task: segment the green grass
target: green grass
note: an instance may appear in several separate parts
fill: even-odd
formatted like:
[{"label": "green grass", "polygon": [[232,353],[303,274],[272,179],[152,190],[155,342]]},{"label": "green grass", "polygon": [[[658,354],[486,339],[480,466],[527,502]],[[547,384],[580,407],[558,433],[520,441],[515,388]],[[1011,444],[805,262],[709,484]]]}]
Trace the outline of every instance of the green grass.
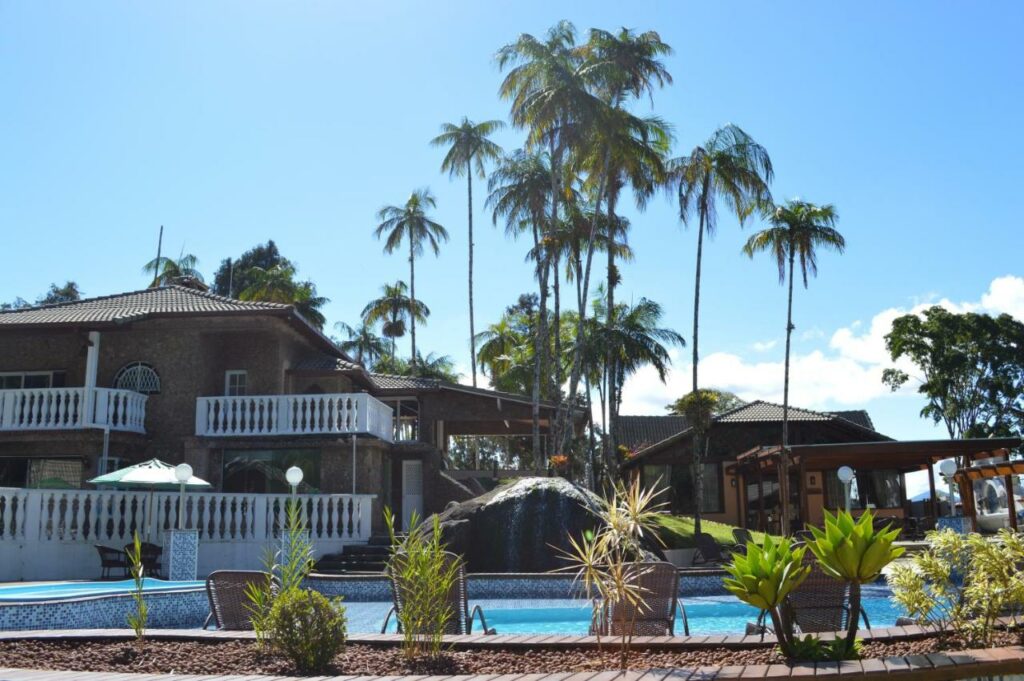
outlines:
[{"label": "green grass", "polygon": [[[661,536],[668,549],[683,549],[695,547],[694,534],[694,519],[690,516],[663,515],[658,519],[661,526]],[[734,545],[732,533],[734,526],[706,520],[702,520],[702,531],[712,536],[721,545]],[[763,541],[764,533],[752,532],[755,541]]]}]

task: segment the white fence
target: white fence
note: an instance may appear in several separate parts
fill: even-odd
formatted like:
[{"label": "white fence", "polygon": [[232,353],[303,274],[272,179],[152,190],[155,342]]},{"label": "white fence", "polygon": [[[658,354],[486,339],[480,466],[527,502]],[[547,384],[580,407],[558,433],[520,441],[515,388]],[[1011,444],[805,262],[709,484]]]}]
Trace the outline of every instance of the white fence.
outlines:
[{"label": "white fence", "polygon": [[147,396],[132,391],[102,388],[67,387],[63,388],[39,388],[0,390],[0,431],[33,430],[55,430],[78,429],[95,426],[140,433],[144,433],[145,408]]},{"label": "white fence", "polygon": [[[173,492],[76,491],[52,490],[0,489],[0,581],[59,579],[92,579],[100,577],[100,564],[95,544],[121,548],[131,542],[136,531],[142,540],[162,545],[165,531],[177,526],[179,493]],[[285,523],[286,503],[290,495],[204,493],[185,494],[185,528],[199,530],[199,572],[201,577],[216,569],[257,569],[266,546],[276,546]],[[317,556],[341,550],[345,544],[364,543],[370,538],[374,495],[297,495]]]},{"label": "white fence", "polygon": [[389,406],[365,393],[337,394],[197,397],[196,420],[196,436],[302,435],[309,434],[369,434],[389,442],[393,440],[393,411]]}]

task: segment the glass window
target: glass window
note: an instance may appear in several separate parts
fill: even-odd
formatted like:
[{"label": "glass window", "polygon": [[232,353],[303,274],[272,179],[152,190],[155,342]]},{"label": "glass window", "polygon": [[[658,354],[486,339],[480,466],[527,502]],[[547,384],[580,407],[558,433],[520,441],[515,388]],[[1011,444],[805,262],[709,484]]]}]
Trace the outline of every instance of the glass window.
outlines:
[{"label": "glass window", "polygon": [[115,376],[114,388],[133,391],[148,395],[159,394],[161,389],[161,383],[160,376],[151,365],[141,362],[132,362],[122,367]]},{"label": "glass window", "polygon": [[[671,471],[670,475],[671,483],[671,508],[673,513],[684,514],[693,514],[695,507],[694,500],[695,498],[692,465],[673,465],[668,467]],[[703,466],[703,492],[702,513],[719,513],[724,511],[724,501],[722,495],[723,473],[721,465],[717,463],[705,462]]]},{"label": "glass window", "polygon": [[[902,477],[899,471],[890,469],[879,469],[857,471],[850,485],[850,509],[876,508],[889,509],[902,508]],[[828,505],[832,508],[845,508],[844,485],[839,481],[837,471],[827,471],[825,477]]]},{"label": "glass window", "polygon": [[247,393],[247,371],[243,370],[232,370],[225,372],[225,395],[230,396],[245,396]]},{"label": "glass window", "polygon": [[0,375],[0,389],[10,389],[64,387],[66,383],[66,371],[48,371],[36,372],[8,372]]},{"label": "glass window", "polygon": [[10,457],[0,459],[0,487],[60,489],[79,489],[83,481],[83,464],[81,460],[70,458],[46,458]]},{"label": "glass window", "polygon": [[303,481],[299,486],[298,491],[304,493],[315,493],[319,491],[320,481],[320,451],[313,449],[278,449],[276,450],[224,450],[223,455],[223,469],[222,488],[224,492],[259,493],[284,493],[291,492],[284,473],[292,466],[297,466],[302,469],[304,474]]},{"label": "glass window", "polygon": [[642,476],[641,483],[645,489],[651,489],[656,486],[660,488],[670,488],[672,481],[672,465],[644,465],[642,469]]}]

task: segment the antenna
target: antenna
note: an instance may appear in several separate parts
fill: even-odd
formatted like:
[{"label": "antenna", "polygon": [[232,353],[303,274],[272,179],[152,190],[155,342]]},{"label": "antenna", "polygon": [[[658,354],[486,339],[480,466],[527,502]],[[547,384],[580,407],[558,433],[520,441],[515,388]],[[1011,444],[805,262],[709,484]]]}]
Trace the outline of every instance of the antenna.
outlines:
[{"label": "antenna", "polygon": [[154,278],[153,283],[157,284],[159,280],[160,268],[161,262],[162,240],[164,228],[162,224],[159,230],[158,245],[157,256],[155,262]]}]

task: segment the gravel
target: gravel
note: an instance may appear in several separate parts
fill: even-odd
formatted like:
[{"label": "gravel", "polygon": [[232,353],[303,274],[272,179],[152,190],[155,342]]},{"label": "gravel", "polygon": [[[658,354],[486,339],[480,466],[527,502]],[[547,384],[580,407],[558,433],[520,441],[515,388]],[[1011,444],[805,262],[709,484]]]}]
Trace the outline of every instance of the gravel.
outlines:
[{"label": "gravel", "polygon": [[[0,641],[0,667],[120,673],[237,674],[297,675],[289,660],[272,653],[260,651],[252,641],[207,641],[151,640],[140,645],[122,640],[81,639],[77,640],[30,640]],[[335,658],[332,668],[324,673],[342,675],[388,675],[421,674],[433,675],[600,671],[619,669],[618,650],[609,642],[603,648],[553,649],[536,648],[451,650],[437,661],[405,661],[399,647],[353,644]],[[735,649],[713,648],[692,650],[633,650],[628,667],[635,669],[778,663],[783,662],[773,648]],[[940,638],[931,638],[883,643],[872,642],[864,644],[862,656],[874,658],[940,652],[945,648]],[[1019,637],[1005,633],[1000,635],[996,645],[1012,645],[1019,643]]]}]

